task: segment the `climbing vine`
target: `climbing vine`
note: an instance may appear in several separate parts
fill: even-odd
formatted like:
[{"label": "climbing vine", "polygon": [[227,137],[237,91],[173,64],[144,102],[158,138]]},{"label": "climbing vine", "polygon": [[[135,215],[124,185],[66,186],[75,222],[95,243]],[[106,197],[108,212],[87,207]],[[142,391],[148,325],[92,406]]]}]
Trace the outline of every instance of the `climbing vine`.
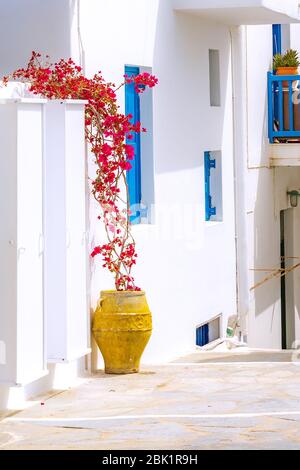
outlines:
[{"label": "climbing vine", "polygon": [[[142,93],[146,87],[154,87],[158,81],[156,77],[148,73],[142,73],[134,77],[125,76],[122,84],[117,87],[113,84],[106,82],[100,72],[89,78],[85,77],[81,67],[75,64],[72,59],[67,60],[61,59],[57,63],[51,64],[47,55],[43,61],[41,54],[33,51],[27,67],[19,69],[3,79],[5,84],[11,79],[30,83],[30,92],[36,95],[40,95],[48,99],[73,99],[88,100],[85,109],[85,135],[96,165],[96,176],[91,183],[91,191],[99,206],[99,220],[103,221],[107,240],[99,246],[95,246],[91,254],[92,257],[101,256],[103,267],[108,269],[114,276],[117,291],[128,290],[139,290],[131,273],[137,257],[136,246],[131,230],[130,219],[130,206],[126,174],[132,167],[131,162],[134,158],[134,148],[130,143],[136,133],[146,132],[139,122],[132,124],[132,116],[120,113],[116,93],[123,85],[133,83],[136,93]],[[126,195],[122,198],[121,190],[122,184],[126,189]]]}]

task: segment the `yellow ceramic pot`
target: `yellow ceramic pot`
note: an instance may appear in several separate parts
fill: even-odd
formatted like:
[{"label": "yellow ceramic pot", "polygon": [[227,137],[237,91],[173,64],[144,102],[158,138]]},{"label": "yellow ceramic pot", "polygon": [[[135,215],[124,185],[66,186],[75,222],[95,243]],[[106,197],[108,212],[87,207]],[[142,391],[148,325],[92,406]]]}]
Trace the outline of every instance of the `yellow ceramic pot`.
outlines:
[{"label": "yellow ceramic pot", "polygon": [[122,292],[118,291],[102,291],[94,317],[93,324],[93,333],[98,346],[103,356],[105,364],[105,372],[111,374],[125,374],[138,372],[141,356],[150,338],[152,330],[152,319],[144,291],[126,291]]}]

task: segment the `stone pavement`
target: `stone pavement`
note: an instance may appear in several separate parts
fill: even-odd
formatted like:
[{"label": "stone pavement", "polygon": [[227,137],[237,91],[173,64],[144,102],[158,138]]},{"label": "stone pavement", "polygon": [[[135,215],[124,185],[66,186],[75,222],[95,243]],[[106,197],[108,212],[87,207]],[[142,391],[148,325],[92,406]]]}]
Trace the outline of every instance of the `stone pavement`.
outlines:
[{"label": "stone pavement", "polygon": [[[203,354],[197,353],[176,363],[160,366],[144,366],[140,374],[121,376],[106,375],[100,372],[78,387],[55,395],[45,400],[44,406],[38,404],[4,419],[0,423],[0,449],[185,449],[300,449],[300,366],[291,362],[262,362],[270,359],[270,353],[266,356],[254,356],[257,362],[248,362],[249,356],[245,362],[231,362],[228,355],[211,356],[209,352],[205,362]],[[280,355],[282,361],[290,361],[289,355]]]}]

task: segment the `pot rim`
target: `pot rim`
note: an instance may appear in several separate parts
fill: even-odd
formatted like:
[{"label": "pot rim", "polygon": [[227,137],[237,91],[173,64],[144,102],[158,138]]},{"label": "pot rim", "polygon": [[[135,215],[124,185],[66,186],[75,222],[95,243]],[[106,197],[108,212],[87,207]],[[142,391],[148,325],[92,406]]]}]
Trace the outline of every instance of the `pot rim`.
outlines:
[{"label": "pot rim", "polygon": [[128,290],[124,291],[110,290],[101,290],[100,292],[100,296],[104,295],[107,296],[125,295],[130,296],[138,296],[145,295],[145,291],[141,290],[142,291],[134,291]]},{"label": "pot rim", "polygon": [[284,70],[288,71],[292,71],[296,72],[293,74],[298,75],[298,72],[299,68],[295,66],[296,67],[290,67],[292,66],[288,67],[286,66],[284,67],[278,67],[276,70],[276,75],[280,75],[278,73],[278,71],[282,71]]}]

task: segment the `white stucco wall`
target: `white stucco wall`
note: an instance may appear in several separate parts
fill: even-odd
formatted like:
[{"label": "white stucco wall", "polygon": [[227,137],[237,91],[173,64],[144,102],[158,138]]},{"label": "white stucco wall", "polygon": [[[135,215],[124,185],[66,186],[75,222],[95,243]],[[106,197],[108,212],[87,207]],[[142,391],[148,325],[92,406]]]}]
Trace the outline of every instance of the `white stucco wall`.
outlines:
[{"label": "white stucco wall", "polygon": [[30,57],[33,50],[49,55],[54,62],[62,57],[69,57],[72,55],[77,61],[79,57],[78,49],[77,30],[77,0],[25,0],[12,0],[8,2],[2,1],[0,7],[0,24],[1,28],[0,55],[0,74],[3,75],[10,73],[17,67],[22,67],[26,65]]},{"label": "white stucco wall", "polygon": [[[125,64],[153,67],[153,72],[158,76],[159,84],[154,92],[154,157],[155,179],[155,224],[134,227],[133,231],[136,238],[139,256],[135,276],[138,284],[146,291],[149,304],[153,314],[154,329],[152,338],[144,356],[144,362],[156,362],[173,358],[193,349],[195,345],[195,327],[219,314],[223,314],[223,333],[226,327],[228,315],[236,312],[235,285],[234,203],[232,147],[232,104],[230,46],[230,36],[227,28],[205,23],[195,16],[173,13],[169,2],[127,1],[116,0],[109,2],[91,0],[81,5],[81,31],[85,55],[86,73],[91,74],[100,68],[106,78],[118,83],[122,80]],[[205,150],[222,151],[223,167],[223,201],[224,221],[219,223],[206,223],[204,211],[204,179],[203,156]],[[220,49],[221,68],[222,108],[210,108],[209,98],[208,50]],[[112,278],[96,266],[97,262],[93,265],[92,302],[94,306],[100,289],[112,288]],[[96,207],[92,201],[91,224],[94,225]],[[120,94],[121,109],[123,109],[124,89]],[[97,27],[100,18],[101,27]]]},{"label": "white stucco wall", "polygon": [[[50,55],[53,60],[71,56],[84,65],[88,77],[100,69],[106,79],[119,84],[123,78],[125,64],[151,68],[160,81],[153,93],[153,162],[155,202],[153,223],[133,227],[139,258],[134,274],[138,285],[145,289],[153,317],[153,335],[143,358],[144,363],[163,362],[195,349],[195,327],[222,313],[222,335],[225,331],[228,316],[236,312],[236,281],[233,146],[233,101],[230,35],[228,27],[206,21],[196,15],[174,12],[168,0],[86,0],[79,3],[75,0],[27,0],[25,8],[23,0],[12,0],[1,7],[0,27],[0,73],[5,74],[26,63],[33,49]],[[265,275],[259,270],[280,267],[280,210],[288,208],[287,189],[299,188],[300,168],[270,168],[266,125],[267,107],[266,73],[272,58],[271,26],[247,26],[244,50],[246,70],[239,75],[246,80],[244,101],[247,132],[237,140],[245,142],[244,166],[247,171],[247,225],[249,289]],[[248,320],[249,346],[281,348],[280,280],[273,280],[251,293]],[[205,222],[203,157],[206,150],[222,152],[223,222]],[[82,360],[68,365],[50,366],[50,375],[25,390],[24,397],[49,388],[63,378],[67,387],[87,364]],[[211,107],[209,101],[209,49],[220,50],[221,88],[221,107]],[[95,307],[100,290],[113,288],[113,278],[99,267],[101,263],[97,259],[91,263],[90,290],[91,306]],[[300,300],[296,290],[300,270],[289,276],[288,289],[295,302],[289,304],[289,315],[293,317],[297,339],[300,334],[299,316]],[[290,256],[300,256],[300,249],[297,234],[300,223],[300,208],[290,213],[290,232],[287,243]],[[90,248],[101,241],[101,224],[97,222],[98,208],[91,198],[89,216]],[[299,47],[299,26],[291,26],[291,47]],[[124,88],[119,93],[120,110],[124,112]],[[8,401],[8,391],[0,388],[0,400]],[[94,346],[94,366],[102,364]]]},{"label": "white stucco wall", "polygon": [[[235,295],[234,196],[233,190],[231,70],[228,28],[203,23],[199,18],[173,13],[169,2],[128,0],[100,1],[90,0],[78,3],[72,0],[28,0],[25,6],[23,0],[14,0],[1,6],[0,29],[0,74],[6,74],[26,64],[32,50],[51,55],[52,60],[70,56],[84,65],[88,76],[101,69],[106,79],[118,83],[122,81],[125,63],[151,68],[161,81],[154,93],[154,153],[155,185],[155,224],[134,227],[139,255],[139,263],[135,272],[138,284],[145,289],[153,315],[154,330],[152,338],[144,356],[144,362],[152,363],[171,359],[194,349],[196,326],[222,313],[223,318],[221,335],[225,331],[228,315],[235,313],[236,304]],[[89,364],[84,359],[67,364],[50,365],[48,376],[17,390],[3,385],[0,389],[0,407],[22,407],[24,399],[53,387],[60,388],[70,386]],[[223,203],[224,222],[206,224],[204,210],[204,179],[203,156],[205,150],[222,151]],[[220,49],[222,90],[222,108],[211,108],[209,104],[208,48]],[[95,307],[100,290],[113,287],[113,278],[92,263],[90,291],[91,303]],[[98,210],[91,199],[90,208],[90,243],[92,247],[102,230],[96,225]],[[119,92],[120,109],[124,111],[124,89]]]},{"label": "white stucco wall", "polygon": [[[269,155],[267,135],[267,86],[266,75],[271,66],[272,56],[272,33],[271,26],[247,26],[247,80],[248,96],[245,100],[248,112],[247,160],[245,164],[248,168],[247,202],[249,254],[250,288],[271,272],[252,271],[259,269],[272,269],[280,267],[280,211],[289,208],[289,202],[286,194],[287,190],[299,187],[300,175],[300,169],[296,167],[286,168],[267,168],[269,164]],[[250,346],[269,348],[281,348],[281,301],[280,278],[266,283],[251,293],[251,308],[249,314],[249,325],[248,338]],[[286,236],[289,247],[287,256],[299,256],[300,250],[300,243],[287,228]],[[296,208],[293,212],[294,224],[298,225],[300,220],[300,210]],[[296,272],[288,276],[287,283],[294,277],[298,279],[300,273]],[[288,308],[288,316],[294,315],[294,308],[298,308],[294,306]],[[292,36],[291,47],[299,48]],[[257,44],[260,44],[260,54],[257,53]],[[295,32],[296,25],[291,30]],[[290,290],[289,296],[293,295]],[[289,238],[294,240],[289,242]]]},{"label": "white stucco wall", "polygon": [[[154,321],[153,337],[144,357],[145,361],[156,362],[178,356],[195,347],[195,327],[222,312],[224,333],[228,316],[236,312],[235,290],[234,198],[232,148],[232,105],[230,39],[228,28],[203,22],[198,17],[173,12],[171,2],[140,0],[89,0],[80,2],[79,21],[77,2],[69,0],[46,2],[31,0],[25,11],[23,2],[14,0],[6,6],[1,22],[1,55],[6,58],[1,63],[1,73],[6,73],[24,64],[33,49],[50,55],[54,60],[71,55],[84,62],[87,76],[101,69],[106,79],[118,83],[122,81],[125,63],[152,68],[159,79],[159,85],[154,93],[155,224],[134,227],[140,259],[135,273],[138,284],[146,290]],[[203,156],[205,150],[222,151],[223,173],[223,222],[206,223],[204,209],[204,179]],[[220,49],[221,71],[221,108],[210,108],[209,95],[208,48]],[[101,289],[111,288],[113,284],[110,275],[97,268],[95,263],[92,267],[91,300],[94,307]],[[90,227],[90,240],[92,246],[101,230],[96,225],[97,207],[91,200]],[[124,110],[124,89],[119,94],[121,109]],[[80,52],[78,31],[80,30],[83,49]],[[14,37],[9,33],[13,23]]]},{"label": "white stucco wall", "polygon": [[[22,0],[13,0],[9,2],[0,1],[0,76],[13,72],[17,68],[25,66],[29,59],[33,50],[49,55],[54,62],[62,57],[67,58],[71,56],[76,60],[80,61],[80,51],[77,30],[77,0],[71,0]],[[68,387],[76,382],[78,376],[85,372],[86,364],[84,358],[67,364],[49,365],[49,375],[20,387],[12,387],[4,383],[0,385],[0,408],[16,408],[23,407],[25,400],[39,393],[56,388]],[[25,327],[36,329],[36,324],[29,325]]]},{"label": "white stucco wall", "polygon": [[299,20],[299,4],[297,0],[208,0],[170,0],[178,11],[189,11],[201,15],[209,20],[219,22],[223,24],[234,25],[236,26],[245,24],[254,25],[278,23],[288,23]]}]

